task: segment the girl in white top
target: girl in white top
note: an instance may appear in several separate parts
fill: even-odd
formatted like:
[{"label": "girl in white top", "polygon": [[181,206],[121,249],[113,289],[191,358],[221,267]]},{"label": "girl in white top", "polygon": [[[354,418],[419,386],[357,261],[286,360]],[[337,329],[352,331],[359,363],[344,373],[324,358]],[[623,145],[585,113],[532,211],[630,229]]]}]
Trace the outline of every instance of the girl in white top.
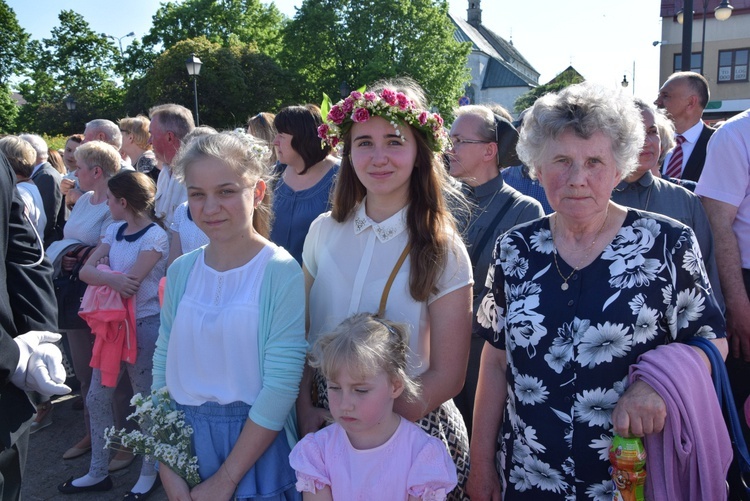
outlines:
[{"label": "girl in white top", "polygon": [[[468,442],[463,421],[451,399],[462,389],[467,362],[471,323],[471,286],[473,282],[469,257],[446,208],[444,192],[452,192],[440,156],[446,143],[441,117],[425,110],[421,90],[413,81],[401,81],[402,87],[410,96],[391,85],[385,84],[363,94],[357,91],[331,109],[327,116],[328,122],[319,129],[320,136],[333,145],[344,142],[341,168],[334,194],[333,211],[318,218],[312,225],[305,241],[303,260],[308,294],[309,340],[312,344],[321,332],[328,332],[353,313],[377,311],[389,277],[394,272],[395,278],[387,294],[384,318],[409,325],[411,351],[408,373],[418,379],[423,390],[419,399],[410,402],[403,398],[396,399],[395,409],[397,413],[429,430],[448,430],[443,437],[462,476],[468,465]],[[297,406],[301,434],[317,431],[329,415],[325,408],[325,388],[317,381],[319,402],[312,399],[313,371],[306,369]],[[460,484],[452,496],[459,498],[464,494]],[[401,255],[407,256],[401,267],[397,264]]]},{"label": "girl in white top", "polygon": [[225,132],[196,138],[180,151],[175,164],[175,175],[186,183],[190,211],[198,227],[209,237],[208,245],[178,258],[168,269],[160,334],[154,358],[153,389],[167,388],[176,408],[184,412],[186,422],[195,431],[191,438],[202,482],[190,489],[186,481],[164,464],[160,464],[160,475],[169,499],[200,501],[260,499],[267,501],[282,501],[296,498],[295,478],[287,457],[295,440],[290,417],[301,377],[305,350],[303,306],[304,289],[301,269],[288,253],[268,240],[270,216],[269,197],[263,177],[267,149],[245,134]]},{"label": "girl in white top", "polygon": [[365,314],[358,314],[341,323],[333,332],[318,339],[309,362],[326,377],[331,412],[335,420],[334,424],[304,438],[294,447],[289,459],[298,476],[297,489],[302,492],[305,500],[371,499],[375,497],[394,501],[441,500],[457,485],[456,469],[443,443],[393,411],[395,400],[401,396],[410,401],[417,397],[420,388],[407,373],[408,327]]},{"label": "girl in white top", "polygon": [[[110,287],[125,299],[135,297],[136,356],[134,361],[120,364],[120,372],[127,372],[134,392],[148,395],[151,387],[152,362],[159,326],[158,282],[165,273],[168,250],[168,238],[165,230],[158,224],[154,211],[155,185],[147,175],[132,171],[123,171],[108,180],[107,202],[115,222],[107,230],[101,245],[95,250],[80,272],[80,278],[90,285]],[[108,471],[109,451],[105,447],[104,429],[113,425],[112,400],[115,388],[104,385],[100,368],[94,368],[87,398],[91,424],[92,454],[89,472],[80,478],[70,480],[60,485],[59,490],[65,493],[109,490],[113,486]],[[152,490],[157,478],[153,460],[145,456],[142,466],[140,479],[124,499],[135,500]],[[112,271],[97,268],[98,264],[108,264]]]}]

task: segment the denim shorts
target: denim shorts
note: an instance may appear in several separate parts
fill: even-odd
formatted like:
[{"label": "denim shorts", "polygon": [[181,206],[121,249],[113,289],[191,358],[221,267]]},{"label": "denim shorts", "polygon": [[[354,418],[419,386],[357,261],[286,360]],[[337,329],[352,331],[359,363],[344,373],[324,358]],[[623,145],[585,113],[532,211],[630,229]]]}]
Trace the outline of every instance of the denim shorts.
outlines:
[{"label": "denim shorts", "polygon": [[[212,402],[207,402],[199,406],[176,405],[177,409],[184,412],[187,423],[194,429],[193,440],[194,454],[198,457],[199,475],[203,481],[217,472],[234,447],[247,420],[251,406],[243,402],[235,402],[225,405]],[[295,488],[296,476],[289,463],[290,448],[283,429],[271,445],[239,482],[234,499],[251,499],[297,501],[301,499]]]}]

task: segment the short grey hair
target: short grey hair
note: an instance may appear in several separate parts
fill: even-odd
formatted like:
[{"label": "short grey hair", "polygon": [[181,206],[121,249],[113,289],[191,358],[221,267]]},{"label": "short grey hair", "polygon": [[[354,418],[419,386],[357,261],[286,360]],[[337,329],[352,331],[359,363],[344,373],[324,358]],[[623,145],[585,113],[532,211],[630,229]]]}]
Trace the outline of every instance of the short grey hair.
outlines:
[{"label": "short grey hair", "polygon": [[20,138],[28,142],[32,146],[35,151],[37,156],[36,160],[40,162],[45,162],[48,158],[48,146],[44,139],[40,136],[35,134],[26,133],[18,135]]},{"label": "short grey hair", "polygon": [[493,112],[489,107],[480,105],[469,105],[459,107],[453,112],[456,119],[462,116],[472,116],[477,118],[480,122],[476,132],[483,141],[495,142],[496,138],[495,118]]},{"label": "short grey hair", "polygon": [[636,106],[641,112],[648,111],[654,116],[654,125],[656,126],[660,139],[660,147],[661,149],[658,164],[661,165],[668,152],[675,146],[674,133],[675,132],[674,123],[669,119],[664,111],[660,109],[640,98],[634,98],[634,102]]},{"label": "short grey hair", "polygon": [[159,124],[165,129],[174,133],[181,143],[186,135],[192,131],[195,127],[194,119],[191,111],[183,106],[176,104],[171,103],[154,106],[149,111],[149,116],[152,121],[158,116]]},{"label": "short grey hair", "polygon": [[612,153],[615,159],[620,177],[625,178],[637,168],[641,149],[645,139],[645,131],[642,124],[642,117],[632,98],[621,91],[616,91],[587,82],[570,86],[556,93],[550,93],[538,99],[525,117],[517,148],[518,155],[524,164],[528,166],[530,175],[536,177],[548,141],[556,139],[569,130],[585,140],[597,132],[601,132],[611,139]]},{"label": "short grey hair", "polygon": [[122,135],[118,126],[118,125],[111,121],[106,119],[94,119],[86,124],[85,130],[93,132],[97,134],[101,133],[105,135],[103,141],[114,147],[119,151],[122,146]]}]

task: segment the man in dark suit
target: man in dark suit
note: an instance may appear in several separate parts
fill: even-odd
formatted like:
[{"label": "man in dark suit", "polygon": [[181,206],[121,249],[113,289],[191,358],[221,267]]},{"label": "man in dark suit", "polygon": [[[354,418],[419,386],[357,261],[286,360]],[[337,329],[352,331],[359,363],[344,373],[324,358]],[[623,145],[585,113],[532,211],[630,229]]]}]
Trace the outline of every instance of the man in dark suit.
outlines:
[{"label": "man in dark suit", "polygon": [[60,335],[45,331],[29,329],[46,328],[56,320],[56,303],[52,286],[52,269],[50,263],[41,253],[42,249],[30,223],[23,215],[24,204],[15,187],[15,177],[7,161],[0,154],[0,298],[0,501],[14,501],[19,499],[28,442],[28,432],[34,408],[24,391],[33,390],[47,395],[68,393],[71,389],[64,385],[65,374],[59,349],[52,343],[60,339]]},{"label": "man in dark suit", "polygon": [[40,136],[32,134],[23,134],[18,137],[29,142],[37,153],[37,158],[31,179],[37,187],[42,197],[47,222],[43,233],[44,247],[47,248],[52,242],[62,239],[62,229],[65,219],[65,207],[63,203],[63,198],[60,188],[62,177],[47,161],[48,155],[48,148],[46,143]]},{"label": "man in dark suit", "polygon": [[709,139],[715,130],[705,124],[701,118],[710,97],[707,80],[701,74],[690,71],[681,71],[672,74],[662,86],[654,104],[665,111],[674,124],[676,146],[667,154],[662,167],[662,175],[669,178],[684,179],[697,182],[700,177],[706,157],[706,148]]},{"label": "man in dark suit", "polygon": [[658,107],[665,110],[674,124],[676,133],[675,137],[677,144],[664,160],[662,174],[667,177],[690,180],[697,182],[703,169],[708,141],[715,130],[704,123],[701,118],[710,97],[708,82],[702,75],[694,72],[678,72],[671,75],[661,88],[655,103]]}]

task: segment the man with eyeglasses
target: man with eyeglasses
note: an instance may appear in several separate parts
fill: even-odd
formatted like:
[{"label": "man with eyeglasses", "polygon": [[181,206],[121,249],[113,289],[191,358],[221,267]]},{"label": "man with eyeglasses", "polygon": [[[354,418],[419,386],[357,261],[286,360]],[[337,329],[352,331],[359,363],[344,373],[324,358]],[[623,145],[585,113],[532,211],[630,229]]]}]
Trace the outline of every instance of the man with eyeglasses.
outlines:
[{"label": "man with eyeglasses", "polygon": [[[505,183],[500,175],[500,168],[519,163],[514,150],[519,135],[508,120],[496,115],[486,106],[470,105],[456,109],[456,118],[450,130],[451,147],[448,152],[450,175],[460,180],[463,192],[471,204],[470,214],[459,212],[455,214],[458,224],[471,258],[475,279],[473,289],[473,311],[475,315],[484,294],[486,277],[496,240],[500,235],[516,225],[542,217],[544,213],[541,204],[532,198],[522,194]],[[473,333],[466,380],[463,390],[454,400],[466,421],[467,429],[471,434],[472,416],[479,365],[484,339]]]}]

